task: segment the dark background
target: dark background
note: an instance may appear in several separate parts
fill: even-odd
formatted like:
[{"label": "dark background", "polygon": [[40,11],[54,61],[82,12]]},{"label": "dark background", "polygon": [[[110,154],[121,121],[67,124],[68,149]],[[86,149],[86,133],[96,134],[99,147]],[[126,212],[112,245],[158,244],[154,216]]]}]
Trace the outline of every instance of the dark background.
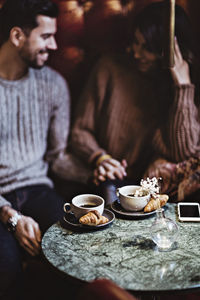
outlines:
[{"label": "dark background", "polygon": [[[58,50],[51,55],[49,64],[63,74],[67,80],[71,91],[72,103],[72,109],[74,109],[78,100],[82,89],[87,79],[92,66],[101,55],[108,52],[120,52],[126,47],[128,40],[128,30],[130,22],[134,17],[136,13],[146,5],[152,2],[157,2],[150,0],[78,0],[53,0],[59,5],[60,13],[58,20],[58,29],[57,36]],[[176,3],[182,6],[189,15],[196,34],[200,39],[200,0],[176,0]]]},{"label": "dark background", "polygon": [[[58,30],[56,36],[58,46],[58,50],[50,56],[49,64],[63,75],[68,82],[70,88],[72,101],[72,112],[73,112],[83,87],[87,79],[92,66],[101,55],[108,52],[120,52],[126,47],[128,40],[128,30],[130,22],[134,17],[136,13],[146,5],[152,2],[158,2],[161,0],[52,0],[58,4],[60,12],[58,20]],[[176,0],[176,3],[182,6],[189,15],[195,32],[200,39],[200,0]],[[3,2],[5,0],[0,0],[0,7]]]}]

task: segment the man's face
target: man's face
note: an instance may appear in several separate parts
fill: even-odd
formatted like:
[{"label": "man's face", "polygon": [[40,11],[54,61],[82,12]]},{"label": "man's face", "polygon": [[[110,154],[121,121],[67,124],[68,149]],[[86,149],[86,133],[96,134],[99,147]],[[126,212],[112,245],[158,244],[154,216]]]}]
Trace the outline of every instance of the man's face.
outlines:
[{"label": "man's face", "polygon": [[145,73],[150,71],[156,67],[157,63],[157,55],[151,52],[146,49],[146,42],[144,37],[138,28],[135,32],[134,41],[132,48],[134,53],[134,57],[136,61],[137,65],[139,71]]},{"label": "man's face", "polygon": [[37,16],[38,26],[31,31],[28,37],[26,37],[24,44],[20,50],[19,54],[22,60],[29,66],[35,68],[39,68],[43,67],[48,58],[49,54],[49,50],[55,50],[57,49],[57,45],[55,40],[56,26],[56,20],[57,19],[46,16],[41,15]]}]

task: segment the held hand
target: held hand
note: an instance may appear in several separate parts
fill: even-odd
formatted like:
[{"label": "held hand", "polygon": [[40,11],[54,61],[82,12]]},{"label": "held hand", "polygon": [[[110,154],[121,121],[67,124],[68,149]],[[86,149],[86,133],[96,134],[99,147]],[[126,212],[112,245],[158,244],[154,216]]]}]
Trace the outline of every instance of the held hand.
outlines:
[{"label": "held hand", "polygon": [[104,181],[107,179],[113,180],[117,179],[121,179],[121,180],[127,175],[126,172],[127,163],[126,160],[122,160],[122,162],[120,162],[112,158],[108,159],[107,159],[101,162],[94,171],[94,182],[97,186],[99,183],[99,181]]},{"label": "held hand", "polygon": [[39,254],[41,248],[40,244],[41,240],[41,231],[40,231],[38,223],[34,221],[31,217],[22,216],[18,222],[16,228],[15,235],[20,244],[30,255],[34,256]]},{"label": "held hand", "polygon": [[189,66],[187,62],[183,59],[178,43],[176,37],[175,39],[174,58],[174,67],[171,68],[171,71],[172,77],[176,85],[190,84],[191,82],[190,77]]}]

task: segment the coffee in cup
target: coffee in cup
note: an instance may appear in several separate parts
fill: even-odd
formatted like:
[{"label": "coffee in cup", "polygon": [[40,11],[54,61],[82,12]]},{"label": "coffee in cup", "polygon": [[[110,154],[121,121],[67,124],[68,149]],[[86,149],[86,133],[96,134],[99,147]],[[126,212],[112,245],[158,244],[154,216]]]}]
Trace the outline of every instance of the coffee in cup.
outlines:
[{"label": "coffee in cup", "polygon": [[146,206],[150,199],[150,193],[148,190],[142,189],[142,193],[137,193],[137,191],[141,191],[141,186],[133,185],[128,185],[117,189],[116,192],[117,196],[119,197],[120,203],[123,208],[128,211],[139,211],[143,210],[145,206]]},{"label": "coffee in cup", "polygon": [[82,194],[77,196],[72,199],[72,203],[65,203],[64,205],[64,209],[65,213],[74,213],[75,217],[78,219],[82,216],[86,214],[90,211],[94,210],[98,211],[102,216],[104,209],[104,204],[105,202],[103,198],[97,195],[91,194]]}]

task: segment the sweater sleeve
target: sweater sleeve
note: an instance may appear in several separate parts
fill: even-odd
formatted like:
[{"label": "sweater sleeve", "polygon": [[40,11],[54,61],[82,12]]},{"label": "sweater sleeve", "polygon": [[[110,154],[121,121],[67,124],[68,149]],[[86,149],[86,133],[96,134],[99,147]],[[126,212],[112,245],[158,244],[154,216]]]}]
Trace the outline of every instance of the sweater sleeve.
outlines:
[{"label": "sweater sleeve", "polygon": [[50,114],[50,120],[48,134],[48,150],[46,155],[46,159],[52,164],[58,159],[63,156],[67,146],[68,137],[69,133],[70,125],[70,95],[69,91],[68,86],[64,78],[62,78],[58,73],[53,79],[54,84],[52,86],[52,90]]},{"label": "sweater sleeve", "polygon": [[198,109],[194,102],[195,87],[192,84],[190,85],[175,86],[175,95],[173,104],[169,112],[169,117],[168,121],[163,130],[157,132],[156,140],[156,144],[159,145],[161,154],[163,154],[173,161],[182,161],[192,156],[198,156],[200,152],[200,122],[198,114]]},{"label": "sweater sleeve", "polygon": [[106,90],[109,80],[109,71],[105,63],[101,60],[96,66],[93,70],[89,78],[89,80],[78,103],[76,112],[74,125],[72,130],[71,145],[73,152],[86,162],[91,163],[96,156],[102,153],[106,152],[105,149],[102,149],[98,142],[98,125],[101,119],[101,109],[105,98]]}]

